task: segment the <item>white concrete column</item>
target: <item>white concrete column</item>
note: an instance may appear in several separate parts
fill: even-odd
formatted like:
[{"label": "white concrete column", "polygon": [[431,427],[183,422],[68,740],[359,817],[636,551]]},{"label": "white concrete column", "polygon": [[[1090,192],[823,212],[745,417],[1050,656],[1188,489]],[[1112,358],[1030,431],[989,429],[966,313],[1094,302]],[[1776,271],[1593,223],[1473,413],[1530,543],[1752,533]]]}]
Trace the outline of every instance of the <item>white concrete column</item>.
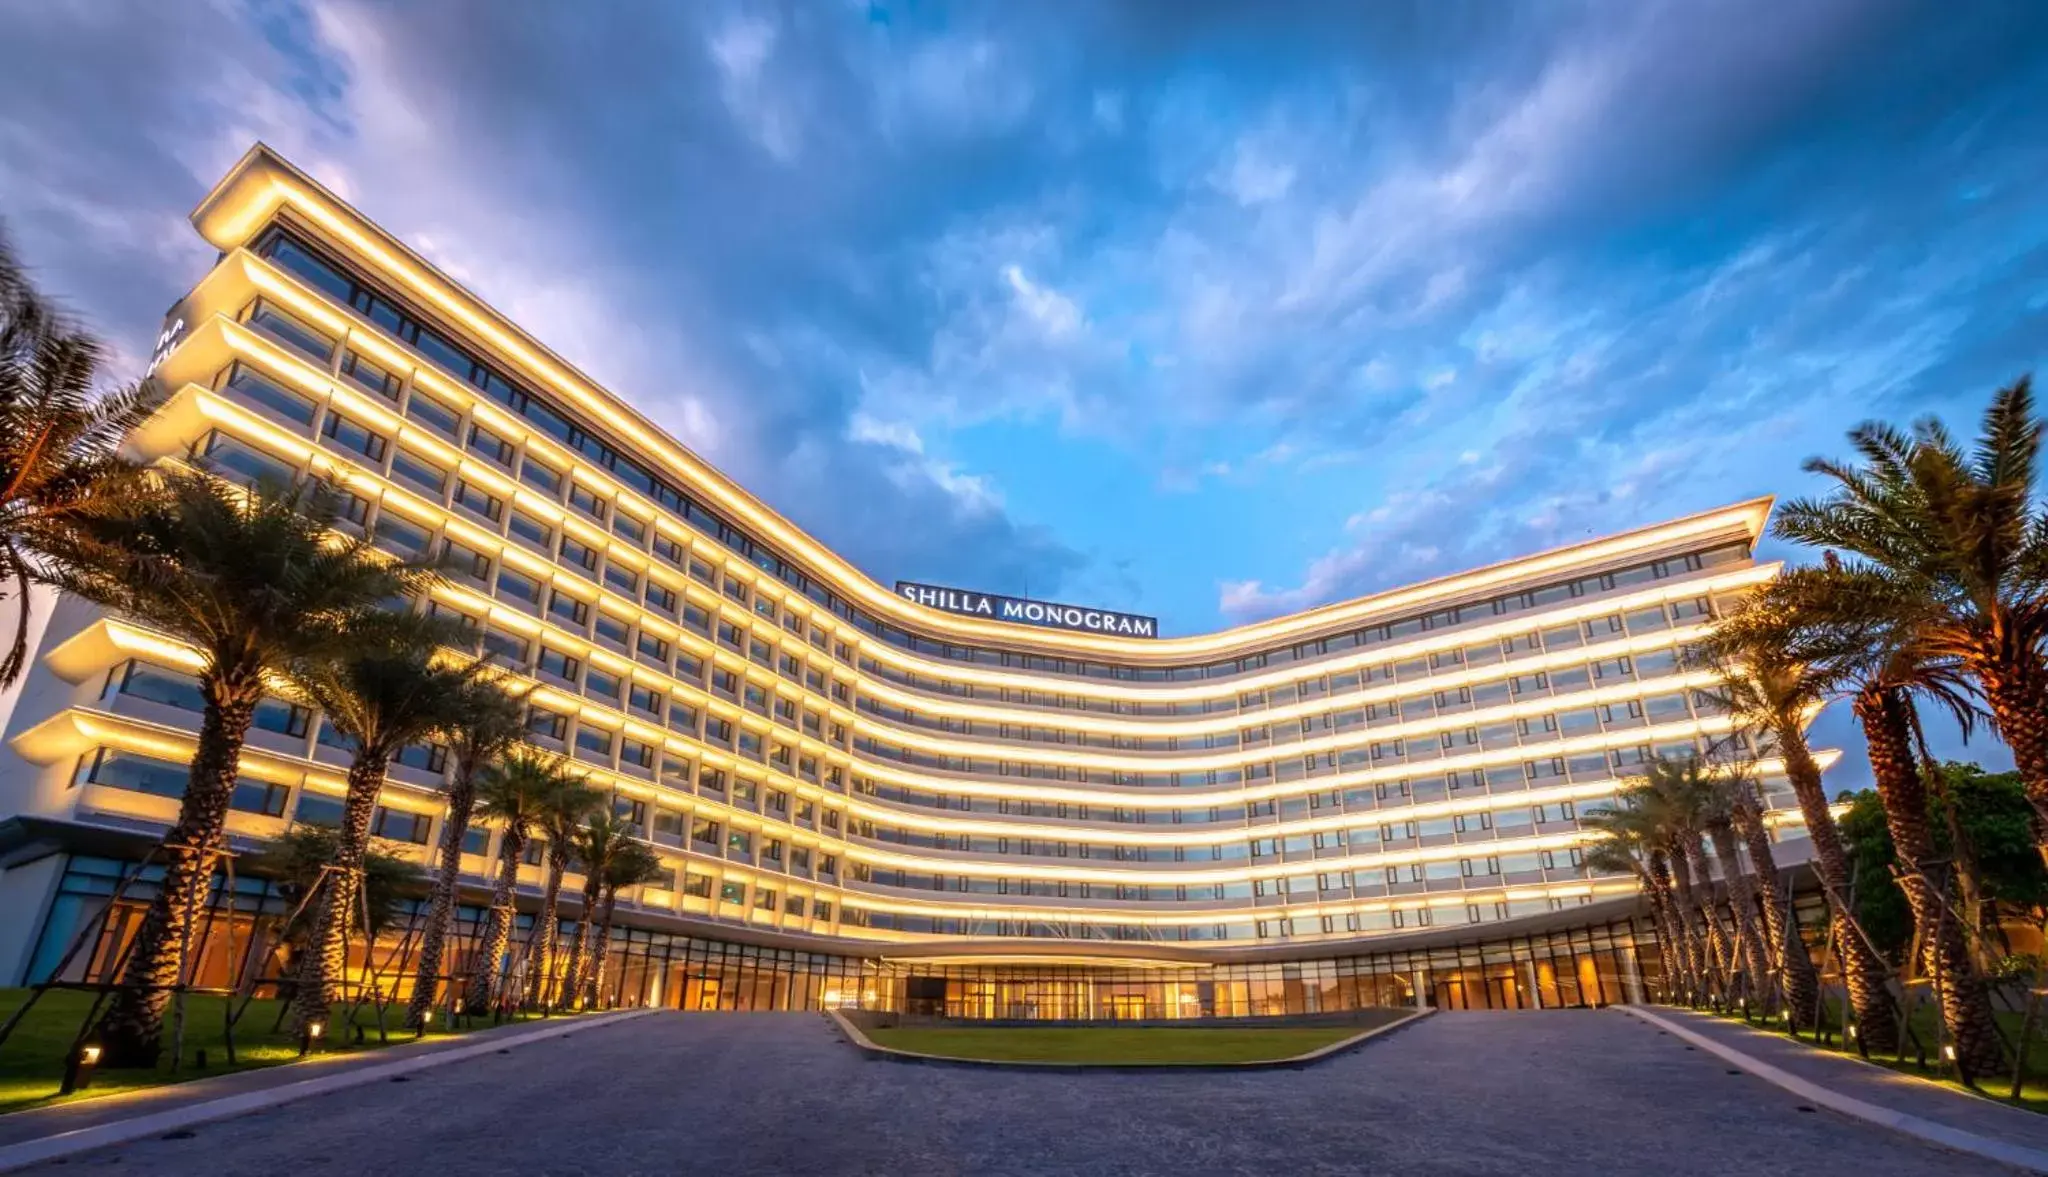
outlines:
[{"label": "white concrete column", "polygon": [[1423,1009],[1429,1008],[1427,981],[1427,969],[1417,968],[1412,971],[1413,998],[1414,1008]]}]

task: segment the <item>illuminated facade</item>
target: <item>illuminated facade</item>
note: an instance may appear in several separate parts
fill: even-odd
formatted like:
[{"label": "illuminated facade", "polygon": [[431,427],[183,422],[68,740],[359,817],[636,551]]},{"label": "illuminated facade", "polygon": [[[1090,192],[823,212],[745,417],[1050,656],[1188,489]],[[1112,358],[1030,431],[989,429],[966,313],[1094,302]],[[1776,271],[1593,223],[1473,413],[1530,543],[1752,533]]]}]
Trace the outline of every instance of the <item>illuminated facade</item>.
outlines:
[{"label": "illuminated facade", "polygon": [[[1749,554],[1770,507],[1760,500],[1226,632],[1151,640],[979,620],[918,605],[852,568],[274,154],[254,149],[192,216],[220,260],[168,316],[155,368],[174,396],[133,440],[146,457],[175,461],[194,449],[233,478],[313,471],[349,491],[348,524],[396,554],[447,553],[460,568],[420,606],[469,619],[478,645],[532,684],[530,738],[571,758],[634,819],[669,871],[621,902],[626,944],[663,944],[618,998],[690,1005],[693,959],[792,961],[799,1006],[889,992],[956,1006],[1015,1009],[1016,994],[980,1000],[977,977],[1033,978],[1062,1010],[1099,1011],[1126,984],[1144,1011],[1241,1000],[1187,995],[1291,966],[1293,979],[1374,976],[1375,1000],[1435,981],[1424,952],[1598,934],[1614,1001],[1655,961],[1632,953],[1634,883],[1582,867],[1580,817],[1649,755],[1703,746],[1730,733],[1679,652],[1728,601],[1773,573]],[[115,862],[174,814],[197,722],[189,650],[66,601],[11,722],[0,783],[2,907],[23,913],[0,931],[0,984],[46,971]],[[339,813],[346,756],[316,715],[281,699],[265,705],[249,742],[229,828],[242,845]],[[441,754],[421,747],[395,765],[374,832],[424,860],[439,837]],[[1551,977],[1525,952],[1508,971],[1525,990],[1585,985],[1585,965]],[[474,828],[464,869],[479,896],[494,860],[495,831]],[[1797,823],[1779,782],[1772,820]],[[732,981],[702,1003],[729,1004]]]}]

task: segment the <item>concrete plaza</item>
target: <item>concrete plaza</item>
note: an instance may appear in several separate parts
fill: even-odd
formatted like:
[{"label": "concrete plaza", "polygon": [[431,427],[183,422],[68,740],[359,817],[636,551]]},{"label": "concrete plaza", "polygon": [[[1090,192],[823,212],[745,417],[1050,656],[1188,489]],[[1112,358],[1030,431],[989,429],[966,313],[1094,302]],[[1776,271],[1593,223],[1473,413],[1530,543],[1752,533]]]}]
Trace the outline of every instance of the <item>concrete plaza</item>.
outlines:
[{"label": "concrete plaza", "polygon": [[455,1177],[511,1172],[618,1177],[629,1174],[1439,1174],[1443,1175],[1796,1173],[1913,1177],[2011,1172],[1819,1110],[1617,1011],[1443,1014],[1313,1069],[1238,1073],[1013,1073],[904,1065],[864,1059],[815,1014],[665,1014],[641,1018],[300,1102],[31,1170],[35,1172],[211,1177],[429,1172]]}]

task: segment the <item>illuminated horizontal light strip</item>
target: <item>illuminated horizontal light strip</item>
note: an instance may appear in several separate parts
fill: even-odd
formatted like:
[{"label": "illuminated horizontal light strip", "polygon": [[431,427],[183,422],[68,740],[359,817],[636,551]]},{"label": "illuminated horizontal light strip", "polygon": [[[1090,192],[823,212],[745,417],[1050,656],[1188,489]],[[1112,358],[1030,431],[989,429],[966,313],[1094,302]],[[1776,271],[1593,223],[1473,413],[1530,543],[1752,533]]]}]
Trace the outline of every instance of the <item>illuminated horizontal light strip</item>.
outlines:
[{"label": "illuminated horizontal light strip", "polygon": [[[1230,882],[1301,874],[1306,867],[1327,870],[1523,852],[1582,842],[1593,837],[1583,831],[1528,840],[1489,840],[1296,862],[1246,863],[1229,867],[1136,865],[1115,867],[1037,866],[1038,856],[965,858],[951,856],[970,852],[895,850],[840,835],[820,834],[717,801],[618,776],[596,765],[594,775],[641,786],[620,791],[662,804],[672,792],[721,818],[754,816],[796,834],[809,833],[854,859],[960,874],[992,877],[1095,878],[1125,882]],[[1620,781],[1608,780],[1534,789],[1511,795],[1496,794],[1233,828],[1100,831],[945,818],[931,824],[954,832],[1094,843],[1092,833],[1108,844],[1195,848],[1479,813],[1611,796]],[[73,711],[71,721],[101,744],[136,745],[170,760],[189,759],[192,737],[181,731],[173,741],[149,732],[159,726],[127,716]],[[327,767],[270,750],[254,750],[275,762],[300,765],[295,774],[311,775],[338,789],[346,784]],[[1757,765],[1760,775],[1782,772],[1782,762],[1770,761]],[[404,788],[432,793],[431,788],[393,781]],[[867,815],[873,807],[856,803],[855,815]],[[114,739],[114,730],[145,733]],[[298,779],[288,770],[279,783]]]},{"label": "illuminated horizontal light strip", "polygon": [[[1202,868],[1165,873],[1080,867],[1069,864],[1047,868],[1026,864],[947,862],[940,874],[1054,880],[1097,880],[1119,884],[1227,884],[1272,878],[1284,878],[1469,858],[1489,858],[1567,848],[1590,840],[1582,830],[1513,841],[1425,847],[1370,856],[1262,864],[1240,868]],[[187,758],[194,741],[183,731],[164,729],[127,717],[67,712],[66,717],[90,744],[139,751],[167,759]],[[264,749],[250,749],[247,776],[287,784],[317,784],[326,790],[345,790],[346,781],[324,766]],[[853,847],[851,856],[921,870],[935,867],[928,859],[872,853],[868,847]],[[791,876],[795,882],[867,899],[874,894],[856,884],[833,884]],[[710,864],[724,871],[731,863],[653,842],[687,864]],[[1269,906],[1240,909],[1250,915],[1284,914],[1288,909]],[[431,787],[392,782],[414,792],[436,796]],[[1200,918],[1184,906],[1169,923]],[[1099,909],[1109,914],[1103,921],[1121,921],[1125,909]],[[748,874],[749,880],[779,882],[784,876]],[[1445,899],[1482,892],[1461,892],[1429,892]],[[1121,903],[1189,903],[1193,901],[1115,901]]]},{"label": "illuminated horizontal light strip", "polygon": [[712,505],[817,573],[829,572],[846,594],[876,614],[926,631],[997,643],[1036,642],[1043,646],[1151,665],[1172,658],[1211,658],[1261,643],[1282,643],[1297,635],[1339,627],[1408,603],[1425,601],[1499,582],[1609,558],[1618,543],[1638,547],[1740,528],[1753,540],[1768,513],[1768,500],[1759,500],[1602,541],[1458,575],[1424,585],[1206,636],[1146,641],[1049,631],[1020,635],[1014,627],[981,622],[914,606],[881,587],[800,531],[444,276],[417,255],[260,145],[209,193],[191,217],[203,236],[224,251],[239,247],[256,234],[281,206],[369,264],[369,270],[406,290],[579,411],[638,446],[684,484],[712,498]]},{"label": "illuminated horizontal light strip", "polygon": [[[1509,794],[1486,793],[1429,802],[1395,802],[1366,811],[1333,813],[1272,822],[1178,823],[1165,827],[1110,824],[1042,824],[1045,819],[1022,815],[955,816],[948,812],[901,807],[896,803],[854,794],[844,797],[846,814],[898,828],[939,833],[1111,845],[1198,848],[1353,829],[1366,826],[1495,812],[1502,809],[1609,797],[1626,776],[1519,790]],[[694,812],[722,819],[752,819],[806,833],[849,852],[874,850],[873,844],[847,835],[810,831],[729,802],[679,790],[600,765],[573,761],[627,795],[680,809],[685,800]],[[120,622],[104,621],[98,624],[113,637],[113,647],[130,655],[154,655],[175,664],[191,664],[195,655],[176,644]],[[764,765],[689,742],[678,748],[664,739],[650,740],[709,766],[739,770]],[[837,794],[816,783],[770,770],[769,781],[805,800],[827,803]],[[524,677],[508,675],[528,685],[541,701],[580,711],[581,700]],[[1764,761],[1755,766],[1762,776],[1783,773],[1780,761]],[[881,853],[946,855],[971,852],[909,850]],[[1838,754],[1825,749],[1817,755],[1826,768]],[[936,856],[919,861],[955,863],[968,860]],[[1315,792],[1322,792],[1332,777],[1318,777]],[[665,734],[660,730],[628,732],[636,736]]]},{"label": "illuminated horizontal light strip", "polygon": [[[1154,738],[1203,734],[1318,715],[1354,704],[1409,697],[1425,691],[1446,690],[1620,655],[1635,654],[1683,645],[1706,635],[1708,626],[1680,624],[1650,633],[1627,635],[1574,648],[1544,651],[1502,661],[1432,673],[1420,679],[1383,683],[1265,708],[1209,712],[1187,717],[1109,715],[1087,710],[976,701],[943,694],[924,693],[862,671],[863,694],[927,714],[940,714],[961,719]],[[866,711],[861,714],[886,721],[890,717]]]},{"label": "illuminated horizontal light strip", "polygon": [[[76,750],[66,747],[58,757],[75,756],[96,747],[140,754],[177,763],[191,761],[197,739],[188,731],[120,714],[70,709],[17,736],[14,742],[26,758],[48,760],[42,751],[62,741],[76,744]],[[346,770],[254,745],[246,745],[239,774],[274,784],[311,787],[340,797],[347,790]],[[845,889],[841,883],[766,872],[757,865],[733,863],[689,849],[641,838],[649,847],[687,866],[710,866],[751,881],[822,889],[835,894]],[[378,802],[384,804],[386,791],[401,801],[400,808],[437,818],[445,807],[417,811],[409,806],[445,801],[444,793],[433,786],[416,784],[393,777],[387,780]],[[810,847],[844,857],[837,835],[819,835],[821,845]],[[103,785],[111,794],[130,795],[130,791]],[[812,833],[790,825],[790,835]],[[793,837],[790,844],[807,845]]]},{"label": "illuminated horizontal light strip", "polygon": [[[1163,831],[1156,822],[1141,826],[1100,822],[1047,825],[1044,818],[1021,815],[954,816],[945,811],[910,812],[856,796],[849,801],[849,814],[894,827],[954,836],[986,836],[1110,845],[1149,846],[1195,849],[1271,838],[1282,839],[1381,825],[1472,815],[1517,807],[1604,799],[1613,796],[1631,777],[1619,776],[1599,780],[1433,801],[1391,801],[1372,809],[1291,818],[1169,824]],[[1784,774],[1781,759],[1758,761],[1754,770],[1763,779]],[[1823,771],[1838,761],[1840,750],[1824,749],[1813,754]],[[979,852],[907,849],[901,851],[936,855],[971,855]],[[956,861],[951,856],[933,861]]]},{"label": "illuminated horizontal light strip", "polygon": [[1727,717],[1713,717],[1559,740],[1541,749],[1521,748],[1488,750],[1397,765],[1259,785],[1236,784],[1202,787],[1113,786],[1088,784],[1041,784],[1029,778],[999,785],[972,778],[936,776],[881,761],[862,760],[871,778],[929,792],[1019,800],[1098,804],[1131,808],[1168,809],[1253,801],[1399,779],[1419,772],[1434,773],[1505,766],[1531,759],[1548,759],[1635,745],[1724,733],[1732,728]]},{"label": "illuminated horizontal light strip", "polygon": [[[1189,909],[1175,913],[1141,909],[1104,909],[1100,912],[1038,907],[1017,907],[928,902],[859,893],[846,897],[850,906],[868,910],[975,921],[1071,923],[1166,927],[1193,924],[1234,924],[1285,919],[1466,906],[1472,904],[1580,896],[1625,895],[1637,892],[1634,880],[1605,878],[1597,881],[1496,887],[1489,891],[1418,893],[1404,896],[1272,904],[1250,909]],[[883,933],[909,937],[957,938],[956,934],[906,933],[880,928]],[[1189,944],[1214,944],[1218,941],[1184,941]],[[1266,937],[1261,943],[1277,942],[1281,937]],[[1288,937],[1297,943],[1305,937]]]},{"label": "illuminated horizontal light strip", "polygon": [[1720,680],[1711,672],[1697,671],[1553,695],[1533,696],[1490,707],[1438,714],[1429,718],[1358,727],[1307,737],[1194,752],[1139,752],[1036,742],[985,744],[936,736],[918,729],[863,727],[892,743],[937,754],[1106,771],[1151,772],[1196,772],[1224,769],[1296,755],[1312,755],[1361,748],[1372,743],[1415,738],[1535,716],[1623,702],[1639,702],[1644,695],[1687,691],[1708,687]]},{"label": "illuminated horizontal light strip", "polygon": [[[291,462],[309,468],[347,488],[376,495],[388,505],[396,498],[398,513],[426,527],[443,526],[459,543],[494,556],[546,584],[571,590],[578,600],[600,608],[582,594],[592,591],[593,583],[476,525],[461,514],[425,499],[406,487],[334,455],[202,385],[187,385],[179,395],[192,397],[210,424]],[[584,635],[550,625],[544,617],[522,611],[451,580],[433,590],[435,599],[465,604],[515,628],[621,673],[637,669],[642,680],[657,677],[672,690],[692,691],[714,706],[726,702],[700,685],[665,675]],[[687,628],[663,621],[657,632],[669,640],[689,645],[692,653],[742,674],[757,685],[800,701],[815,701],[820,709],[836,710],[850,726],[858,716],[851,708],[761,667]],[[857,673],[834,662],[836,676],[854,684]],[[796,642],[778,645],[788,653],[800,647],[810,656],[817,652]],[[644,607],[634,603],[629,623],[641,621]],[[737,717],[756,714],[731,703]]]},{"label": "illuminated horizontal light strip", "polygon": [[[1753,585],[1776,575],[1776,564],[1668,582],[1646,591],[1516,615],[1516,619],[1456,632],[1424,636],[1317,663],[1318,674],[1406,660],[1483,641]],[[308,391],[340,393],[374,408],[374,415],[396,443],[424,443],[458,478],[499,484],[491,488],[523,507],[542,507],[541,513],[557,524],[577,518],[552,501],[519,492],[521,487],[490,465],[480,463],[404,417],[362,397],[343,382],[320,373],[295,354],[286,352],[236,323],[233,337],[255,341],[267,364],[291,367],[295,381]],[[1309,712],[1340,709],[1349,702],[1401,697],[1417,690],[1442,689],[1503,677],[1488,670],[1511,668],[1520,674],[1610,655],[1678,644],[1706,631],[1704,626],[1680,626],[1636,638],[1431,676],[1417,684],[1391,684],[1343,696],[1289,705],[1257,713],[1267,723]],[[1047,712],[962,703],[948,712],[980,714],[1026,725],[1102,730],[1221,730],[1241,727],[1252,713],[1136,721],[1052,718]],[[455,526],[469,546],[514,553],[514,565],[581,593],[595,589],[601,601],[617,596],[601,582],[587,580],[553,562],[539,559],[497,532],[481,529],[461,514],[432,503],[427,513]],[[1228,698],[1263,681],[1298,682],[1300,665],[1291,676],[1286,669],[1247,678],[1219,688],[1141,688],[1124,693],[1149,700],[1202,692]],[[857,671],[864,693],[922,704],[942,701],[899,689],[886,680]],[[741,611],[739,620],[753,637],[766,637],[786,653],[792,644],[807,659],[814,651],[800,641],[790,642],[780,626],[769,623],[766,634],[754,628],[752,612]],[[578,537],[618,552],[632,552],[644,565],[645,553],[609,544],[609,534],[579,524]],[[724,649],[686,627],[673,627],[677,640],[696,641],[715,659]],[[617,597],[641,622],[653,617],[660,633],[672,626],[634,600]],[[406,495],[400,506],[426,502],[402,485],[375,476],[370,484]],[[1021,677],[1002,672],[952,675],[941,672],[940,677],[971,678],[1008,685]],[[360,479],[367,473],[315,445],[310,451]],[[721,615],[720,596],[701,604]],[[473,406],[490,407],[490,401],[470,396]],[[751,664],[728,653],[728,659],[740,666]],[[905,736],[906,741],[935,740],[928,736]],[[582,465],[571,458],[567,464],[581,471]],[[248,263],[253,267],[265,266],[258,258]],[[885,715],[864,722],[888,722]],[[1050,684],[1063,680],[1028,680]]]},{"label": "illuminated horizontal light strip", "polygon": [[[1298,683],[1305,679],[1403,661],[1571,623],[1680,600],[1751,588],[1774,578],[1782,564],[1773,562],[1703,572],[1686,578],[1671,577],[1648,589],[1552,606],[1533,607],[1489,623],[1429,632],[1227,678],[1196,683],[1131,685],[1100,679],[1039,675],[1026,671],[924,659],[870,638],[862,653],[912,672],[938,679],[1055,695],[1080,695],[1120,702],[1187,703],[1234,698],[1241,693]],[[875,680],[928,701],[944,696],[923,695],[879,675]]]},{"label": "illuminated horizontal light strip", "polygon": [[[1538,714],[1557,709],[1559,699],[1576,706],[1593,706],[1607,700],[1599,690],[1580,695],[1549,696],[1500,709],[1497,717],[1488,712],[1456,713],[1471,718],[1472,722],[1445,721],[1448,716],[1384,729],[1367,729],[1367,738],[1359,739],[1352,733],[1340,733],[1265,750],[1227,752],[1188,757],[1141,753],[1136,757],[1119,757],[1113,751],[1064,753],[1051,749],[1033,749],[1030,758],[1015,754],[1021,750],[1009,745],[966,745],[978,751],[985,746],[992,752],[990,759],[1030,760],[1040,763],[1137,771],[1197,771],[1271,759],[1275,755],[1312,754],[1328,747],[1346,747],[1381,739],[1406,738],[1425,733],[1434,724],[1435,731],[1470,726],[1479,721],[1512,718],[1518,714]],[[294,453],[300,463],[311,464],[327,463],[337,473],[345,468],[350,475],[380,489],[405,493],[402,487],[357,469],[319,448],[278,430],[263,418],[199,386],[191,386],[210,414],[233,420],[237,426],[262,438],[271,448]],[[418,514],[438,517],[473,547],[485,547],[501,542],[503,538],[464,522],[459,516],[423,499]],[[610,730],[633,728],[632,734],[646,742],[667,745],[672,736],[666,729],[625,717],[622,713],[607,709],[595,712],[595,723]],[[557,645],[580,645],[582,656],[600,663],[616,662],[616,669],[628,672],[638,664],[593,643],[587,636],[563,631]],[[959,751],[960,743],[907,732],[901,742],[971,757],[976,753]],[[1601,649],[1582,647],[1575,651],[1559,652],[1559,664],[1568,665],[1595,659]],[[582,697],[550,690],[550,697],[565,709],[586,712]],[[1641,638],[1648,648],[1660,648],[1673,642],[1673,632],[1668,630]],[[884,760],[872,760],[856,752],[852,758],[859,764],[874,764],[878,770],[870,775],[887,776],[894,771]],[[556,564],[532,559],[533,570],[555,581]],[[1612,689],[1614,697],[1625,698],[1641,693],[1642,687],[1633,683]],[[1397,684],[1376,690],[1376,696],[1399,696],[1404,693]],[[1479,673],[1492,667],[1470,668],[1460,673],[1488,680],[1500,676]],[[1631,649],[1634,638],[1611,644],[1618,649]],[[664,681],[676,687],[688,687],[682,681],[664,676]],[[762,717],[764,730],[772,733],[779,729]],[[839,751],[813,737],[820,750]],[[754,713],[735,707],[736,718]],[[508,609],[509,617],[530,616]],[[782,681],[778,675],[765,681],[772,684]],[[718,697],[699,692],[707,702]],[[1556,753],[1547,745],[1535,751]],[[1687,689],[1684,683],[1673,683],[1674,689]],[[793,727],[799,744],[805,737]],[[1526,669],[1536,669],[1534,658]],[[478,602],[492,599],[476,596]],[[464,528],[475,534],[462,534]],[[691,745],[678,745],[680,751]],[[506,553],[517,550],[506,546]],[[496,606],[487,611],[495,614]]]}]

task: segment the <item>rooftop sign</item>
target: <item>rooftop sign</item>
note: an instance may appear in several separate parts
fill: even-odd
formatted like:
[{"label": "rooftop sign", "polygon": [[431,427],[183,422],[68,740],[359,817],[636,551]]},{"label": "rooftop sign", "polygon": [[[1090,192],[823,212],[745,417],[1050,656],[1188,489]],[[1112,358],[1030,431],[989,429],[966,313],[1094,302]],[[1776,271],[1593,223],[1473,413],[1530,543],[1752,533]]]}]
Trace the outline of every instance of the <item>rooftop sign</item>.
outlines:
[{"label": "rooftop sign", "polygon": [[1000,621],[1103,634],[1149,638],[1158,637],[1156,618],[1093,608],[1029,600],[979,592],[900,581],[895,585],[897,594],[913,603],[957,614]]}]

